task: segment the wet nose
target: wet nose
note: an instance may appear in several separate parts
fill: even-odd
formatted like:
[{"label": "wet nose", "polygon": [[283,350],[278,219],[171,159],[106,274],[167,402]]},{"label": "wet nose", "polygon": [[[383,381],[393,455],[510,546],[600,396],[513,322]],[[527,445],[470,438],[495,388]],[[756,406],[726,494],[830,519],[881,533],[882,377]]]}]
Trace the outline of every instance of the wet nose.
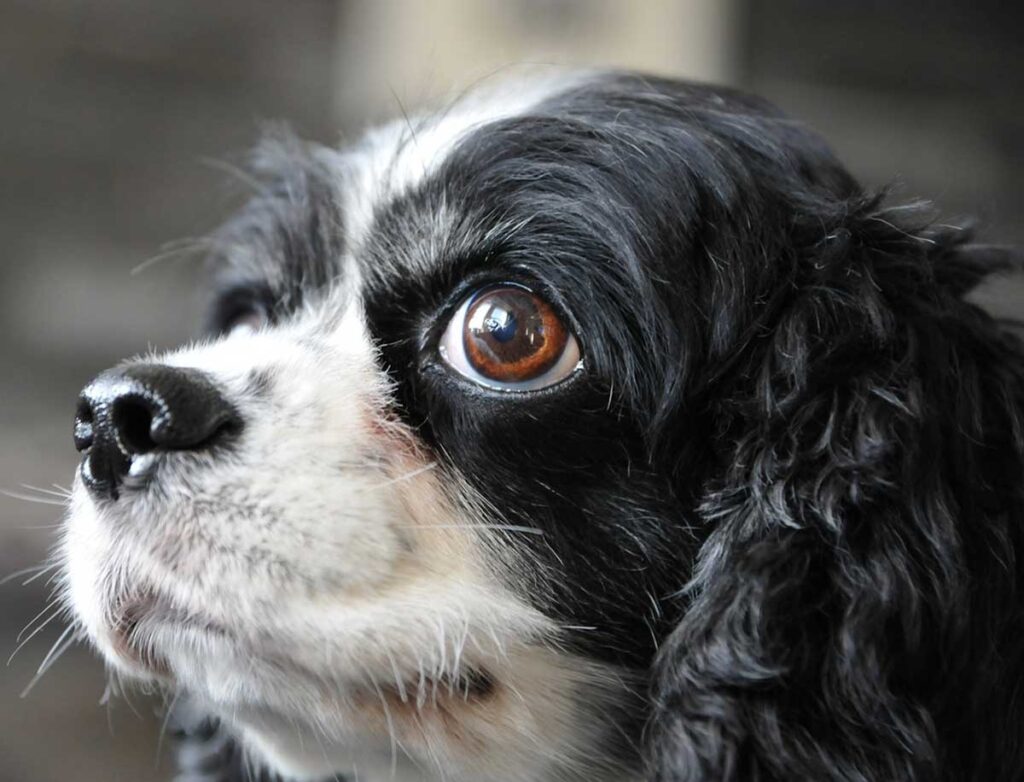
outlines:
[{"label": "wet nose", "polygon": [[198,370],[151,364],[143,364],[103,372],[84,388],[79,398],[74,427],[75,446],[83,455],[81,471],[84,483],[94,496],[117,500],[124,481],[141,455],[173,451],[196,451],[210,448],[241,428],[241,419],[231,404],[226,400],[207,375]]}]

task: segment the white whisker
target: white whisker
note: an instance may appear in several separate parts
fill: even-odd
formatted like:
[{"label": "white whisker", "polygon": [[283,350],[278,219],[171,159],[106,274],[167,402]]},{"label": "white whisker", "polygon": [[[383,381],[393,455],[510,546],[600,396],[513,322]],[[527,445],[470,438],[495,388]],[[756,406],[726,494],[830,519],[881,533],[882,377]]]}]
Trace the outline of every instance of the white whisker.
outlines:
[{"label": "white whisker", "polygon": [[38,504],[49,505],[60,507],[66,507],[66,502],[44,497],[37,497],[27,494],[5,490],[0,490],[0,493],[8,497],[19,500]]},{"label": "white whisker", "polygon": [[16,638],[16,642],[21,640],[25,633],[29,631],[36,621],[45,615],[48,611],[57,606],[61,599],[60,597],[55,597],[48,602],[44,608],[31,619],[21,631]]},{"label": "white whisker", "polygon": [[374,484],[368,488],[373,489],[378,489],[385,488],[392,485],[412,478],[424,473],[437,467],[437,462],[431,462],[431,463],[401,475],[378,484]]},{"label": "white whisker", "polygon": [[70,647],[79,639],[74,635],[75,625],[71,624],[62,634],[55,643],[28,684],[20,694],[20,698],[25,698],[45,674]]},{"label": "white whisker", "polygon": [[[40,664],[37,672],[44,673],[48,670],[64,651],[64,647],[61,647],[62,642],[71,634],[76,630],[76,625],[72,623],[64,630]],[[69,641],[73,642],[76,640],[73,636]]]},{"label": "white whisker", "polygon": [[39,487],[27,484],[21,484],[22,488],[41,493],[41,494],[54,496],[63,499],[69,499],[71,496],[71,492],[66,490],[56,490]]},{"label": "white whisker", "polygon": [[531,527],[516,525],[510,525],[470,523],[453,523],[451,524],[420,524],[400,525],[399,528],[408,529],[480,529],[515,532],[520,532],[542,536],[545,534],[543,530]]},{"label": "white whisker", "polygon": [[61,615],[61,611],[58,607],[46,620],[42,622],[30,633],[23,639],[18,644],[8,659],[6,665],[9,666],[20,650],[26,645],[40,632],[52,622],[56,618]]},{"label": "white whisker", "polygon": [[18,570],[0,579],[0,586],[1,586],[22,576],[30,574],[34,574],[33,579],[57,566],[57,563],[44,564],[36,565]]},{"label": "white whisker", "polygon": [[135,276],[145,271],[151,267],[163,261],[177,257],[184,259],[190,256],[198,257],[201,251],[210,245],[210,240],[201,238],[191,238],[165,244],[161,251],[145,259],[130,270],[129,275]]},{"label": "white whisker", "polygon": [[[22,582],[22,586],[27,586],[50,571],[56,570],[59,566],[61,562],[54,562],[39,571]],[[59,571],[53,574],[47,583],[51,583],[60,575]]]}]

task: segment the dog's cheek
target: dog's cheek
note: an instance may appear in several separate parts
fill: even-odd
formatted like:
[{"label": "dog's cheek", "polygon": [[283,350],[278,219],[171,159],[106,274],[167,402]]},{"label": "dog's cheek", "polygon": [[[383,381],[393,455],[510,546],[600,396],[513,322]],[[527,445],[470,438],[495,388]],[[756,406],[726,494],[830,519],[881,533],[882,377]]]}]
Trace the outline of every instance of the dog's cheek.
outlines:
[{"label": "dog's cheek", "polygon": [[[234,451],[201,476],[185,476],[180,508],[203,520],[204,528],[199,534],[215,544],[199,552],[203,556],[233,555],[265,570],[265,581],[274,581],[269,597],[281,595],[292,581],[300,588],[318,587],[329,591],[334,587],[378,582],[388,574],[403,550],[399,503],[388,482],[397,477],[390,444],[378,436],[378,421],[387,398],[367,345],[351,345],[341,349],[300,337],[290,344],[261,341],[249,348],[251,364],[240,372],[229,369],[216,355],[182,356],[176,359],[191,365],[208,366],[230,388],[245,417],[244,429]],[[257,394],[251,391],[253,372],[261,374]],[[259,572],[248,576],[259,581]]]},{"label": "dog's cheek", "polygon": [[[276,738],[257,729],[267,715],[307,727],[332,745],[338,763],[364,745],[388,747],[391,730],[420,759],[468,769],[463,778],[509,778],[545,763],[542,752],[523,755],[523,747],[553,747],[583,763],[596,738],[581,725],[608,725],[601,715],[586,716],[591,703],[604,703],[611,714],[621,695],[621,677],[590,667],[549,646],[558,629],[525,600],[525,591],[538,582],[537,567],[511,539],[520,532],[503,529],[497,511],[389,412],[388,388],[371,351],[352,334],[329,345],[306,334],[282,332],[235,338],[165,356],[160,361],[207,371],[241,411],[245,424],[233,447],[207,457],[167,460],[153,485],[99,511],[80,489],[68,533],[69,574],[77,610],[108,657],[130,666],[103,637],[117,590],[150,587],[200,622],[188,628],[166,624],[147,628],[145,639],[176,681],[224,717],[236,717],[238,731],[272,747]],[[490,678],[488,686],[460,692],[458,676],[468,670]],[[268,750],[282,768],[302,768],[314,758]]]}]

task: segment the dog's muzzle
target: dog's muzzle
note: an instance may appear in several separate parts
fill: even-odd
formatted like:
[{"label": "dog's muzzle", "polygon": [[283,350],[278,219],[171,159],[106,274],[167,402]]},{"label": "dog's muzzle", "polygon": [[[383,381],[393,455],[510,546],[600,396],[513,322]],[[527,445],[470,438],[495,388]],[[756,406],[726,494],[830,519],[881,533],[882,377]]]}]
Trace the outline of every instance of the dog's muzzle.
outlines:
[{"label": "dog's muzzle", "polygon": [[153,364],[144,364],[103,372],[84,388],[79,398],[74,428],[75,447],[83,454],[81,470],[82,480],[94,498],[117,499],[127,476],[141,481],[148,477],[148,471],[138,469],[143,457],[173,451],[199,451],[211,448],[241,429],[241,417],[206,375],[200,371]]}]

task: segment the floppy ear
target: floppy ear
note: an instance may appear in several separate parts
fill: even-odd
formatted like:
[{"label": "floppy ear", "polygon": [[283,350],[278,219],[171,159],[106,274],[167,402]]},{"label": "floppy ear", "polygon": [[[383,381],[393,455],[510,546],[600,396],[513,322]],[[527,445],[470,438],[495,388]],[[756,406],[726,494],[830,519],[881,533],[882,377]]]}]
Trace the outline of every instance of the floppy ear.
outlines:
[{"label": "floppy ear", "polygon": [[1024,677],[1018,567],[1024,484],[1024,362],[1019,344],[960,296],[1007,257],[994,250],[971,249],[965,231],[900,229],[895,218],[869,201],[818,235],[829,235],[806,249],[785,301],[713,394],[723,471],[704,495],[701,512],[710,532],[686,591],[683,618],[661,649],[654,671],[655,714],[649,729],[650,778],[657,780],[717,782],[1017,779],[1024,776],[1019,734],[1024,724],[1017,692]]}]

